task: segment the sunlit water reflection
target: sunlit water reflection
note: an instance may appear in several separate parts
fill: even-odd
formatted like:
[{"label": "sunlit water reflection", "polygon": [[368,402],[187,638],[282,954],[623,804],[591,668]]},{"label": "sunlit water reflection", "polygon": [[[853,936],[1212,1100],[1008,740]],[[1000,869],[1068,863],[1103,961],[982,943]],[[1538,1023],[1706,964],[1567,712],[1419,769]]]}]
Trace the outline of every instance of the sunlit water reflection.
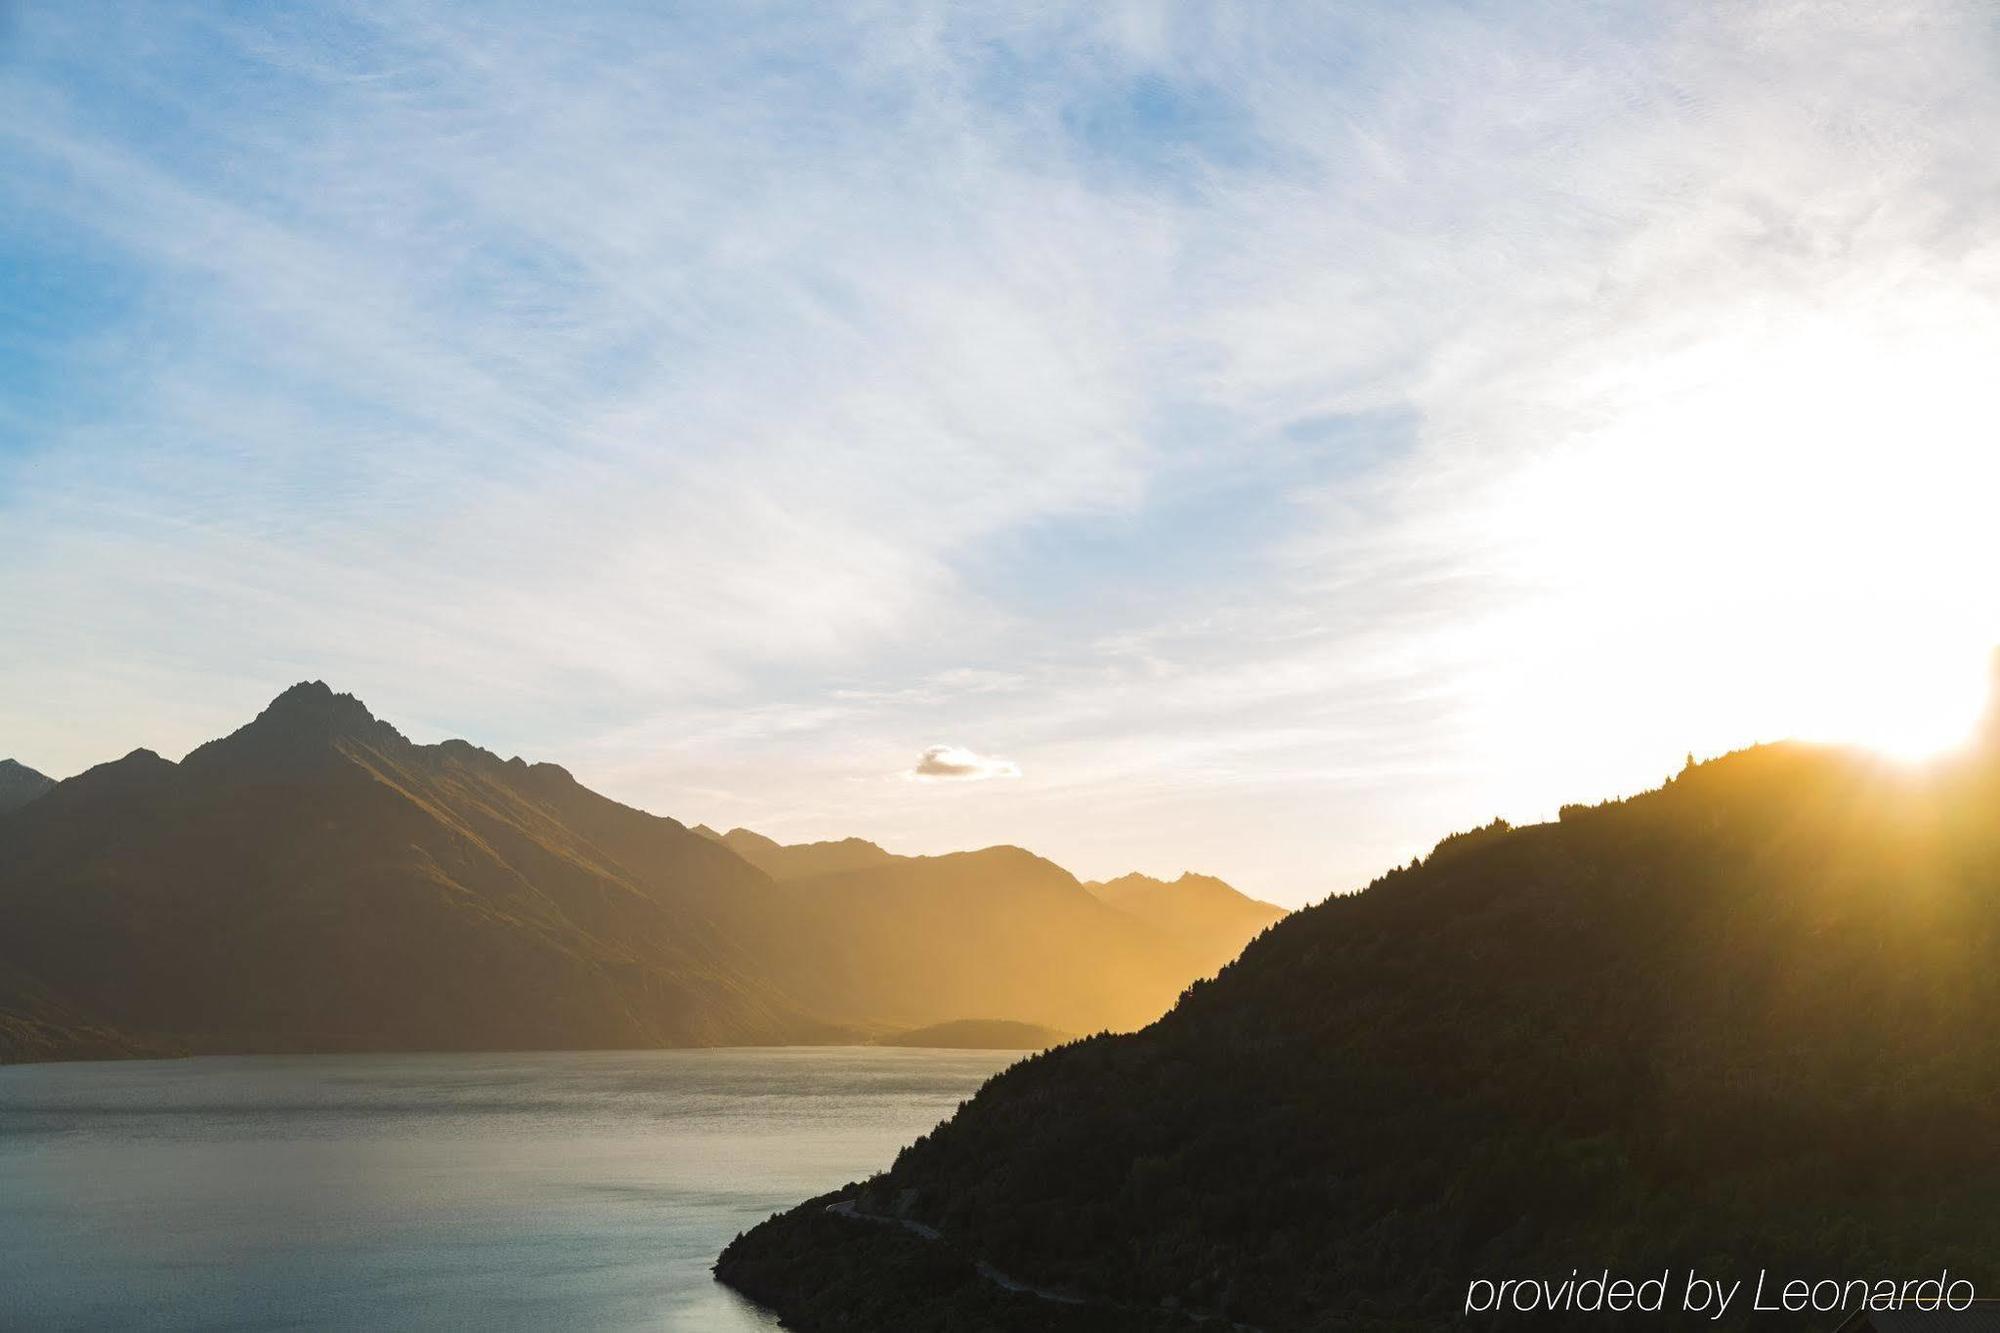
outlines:
[{"label": "sunlit water reflection", "polygon": [[229,1058],[0,1068],[0,1327],[30,1329],[119,1327],[190,1328],[766,1329],[773,1323],[712,1281],[708,1265],[727,1239],[776,1209],[889,1164],[899,1146],[934,1125],[1015,1054],[864,1049],[783,1049],[725,1051]]}]

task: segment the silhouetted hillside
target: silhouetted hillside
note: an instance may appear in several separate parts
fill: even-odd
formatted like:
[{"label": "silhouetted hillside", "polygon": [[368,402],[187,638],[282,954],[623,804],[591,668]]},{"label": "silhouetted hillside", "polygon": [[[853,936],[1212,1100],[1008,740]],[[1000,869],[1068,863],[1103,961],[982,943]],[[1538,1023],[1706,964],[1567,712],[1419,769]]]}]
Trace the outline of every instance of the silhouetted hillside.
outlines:
[{"label": "silhouetted hillside", "polygon": [[[941,1229],[949,1253],[976,1257],[1021,1281],[1151,1311],[1169,1304],[1273,1329],[1446,1325],[1458,1320],[1470,1279],[1701,1269],[1731,1277],[1962,1274],[1989,1290],[2000,1269],[2000,825],[2000,763],[1991,755],[1932,771],[1904,770],[1855,753],[1782,744],[1692,767],[1662,789],[1625,802],[1565,809],[1559,823],[1461,834],[1366,889],[1293,914],[1142,1033],[1084,1040],[1014,1065],[862,1192],[859,1206]],[[885,1242],[816,1209],[782,1215],[732,1245],[717,1272],[810,1330],[842,1327],[860,1299],[895,1303],[894,1271],[870,1271]],[[910,1291],[901,1327],[1035,1328],[1034,1311],[965,1316],[965,1297]]]},{"label": "silhouetted hillside", "polygon": [[26,804],[55,786],[54,780],[12,759],[0,760],[0,815]]},{"label": "silhouetted hillside", "polygon": [[1284,909],[1246,896],[1219,878],[1186,872],[1174,882],[1133,873],[1109,881],[1088,883],[1084,886],[1101,901],[1139,918],[1163,933],[1181,942],[1196,958],[1204,973],[1212,972],[1237,955],[1248,942],[1286,914]]},{"label": "silhouetted hillside", "polygon": [[[0,1060],[180,1050],[211,1051],[617,1047],[853,1040],[980,1015],[1070,1031],[1135,1027],[1157,1016],[1201,969],[1184,945],[1098,902],[1060,868],[1012,848],[940,858],[896,858],[860,840],[784,848],[740,829],[720,839],[597,796],[556,766],[504,759],[459,740],[416,746],[354,699],[314,682],[285,691],[254,722],[173,762],[143,749],[51,787],[0,820]],[[773,861],[788,875],[818,863],[860,867],[777,881],[751,861]]]}]

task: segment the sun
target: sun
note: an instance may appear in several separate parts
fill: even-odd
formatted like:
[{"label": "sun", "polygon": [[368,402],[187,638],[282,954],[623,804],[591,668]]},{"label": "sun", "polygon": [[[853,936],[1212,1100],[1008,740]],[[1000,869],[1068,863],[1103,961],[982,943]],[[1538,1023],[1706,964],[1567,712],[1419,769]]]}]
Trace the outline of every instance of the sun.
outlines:
[{"label": "sun", "polygon": [[1597,364],[1552,367],[1547,444],[1497,492],[1480,531],[1510,602],[1485,613],[1474,655],[1487,675],[1488,742],[1503,748],[1514,773],[1532,765],[1569,781],[1629,788],[1671,758],[1790,738],[1857,744],[1908,760],[1947,751],[1970,739],[1988,699],[1990,660],[2000,632],[2000,524],[1992,518],[2000,468],[2000,307],[1952,292],[1706,312],[1681,343],[1608,349]]},{"label": "sun", "polygon": [[1960,748],[1971,741],[1989,704],[1990,683],[1986,667],[1987,657],[1966,644],[1953,654],[1936,658],[1915,658],[1891,647],[1872,660],[1860,663],[1847,673],[1849,687],[1839,699],[1820,700],[1825,719],[1818,727],[1802,729],[1805,738],[1857,744],[1903,761],[1923,760]]}]

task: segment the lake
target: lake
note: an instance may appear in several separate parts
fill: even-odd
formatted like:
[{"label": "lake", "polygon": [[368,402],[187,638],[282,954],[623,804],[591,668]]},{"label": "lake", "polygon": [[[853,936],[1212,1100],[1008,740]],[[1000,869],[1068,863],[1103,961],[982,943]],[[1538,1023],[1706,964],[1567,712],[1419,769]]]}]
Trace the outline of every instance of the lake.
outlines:
[{"label": "lake", "polygon": [[769,1330],[776,1322],[712,1281],[708,1266],[728,1239],[775,1210],[887,1166],[900,1146],[932,1127],[1018,1053],[832,1048],[703,1051],[221,1058],[0,1067],[0,1328],[168,1328],[570,1329]]}]

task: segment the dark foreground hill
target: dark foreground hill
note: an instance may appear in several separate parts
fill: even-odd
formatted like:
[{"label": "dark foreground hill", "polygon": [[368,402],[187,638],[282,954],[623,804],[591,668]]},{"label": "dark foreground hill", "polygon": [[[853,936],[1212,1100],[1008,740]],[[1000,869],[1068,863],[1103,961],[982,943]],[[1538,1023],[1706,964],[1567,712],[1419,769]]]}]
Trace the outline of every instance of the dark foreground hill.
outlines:
[{"label": "dark foreground hill", "polygon": [[[1460,1317],[1472,1279],[1701,1272],[1749,1282],[1729,1318],[1632,1316],[1650,1327],[1742,1327],[1755,1278],[1935,1277],[1943,1268],[2000,1291],[2000,763],[1990,754],[1932,771],[1901,770],[1857,754],[1785,744],[1692,767],[1661,790],[1529,828],[1491,827],[1445,840],[1429,857],[1278,924],[1147,1030],[1063,1046],[1003,1072],[942,1128],[904,1150],[891,1171],[846,1196],[888,1225],[841,1219],[818,1201],[761,1225],[726,1250],[717,1274],[808,1330],[863,1327],[883,1308],[905,1329],[1036,1329],[1049,1302],[998,1298],[975,1266],[1091,1301],[1110,1318],[1179,1327],[1185,1310],[1272,1330],[1486,1325]],[[1832,1327],[1840,1316],[1791,1316],[1791,1326]],[[1514,1315],[1518,1328],[1563,1321]]]},{"label": "dark foreground hill", "polygon": [[1203,951],[1100,902],[1064,870],[1013,847],[928,858],[895,857],[859,840],[788,848],[739,829],[722,838],[604,799],[555,766],[505,759],[462,741],[415,745],[353,698],[314,682],[289,689],[248,725],[174,763],[143,749],[59,784],[20,780],[25,799],[0,815],[0,1060],[192,1052],[629,1047],[860,1040],[963,1019],[997,1019],[1073,1032],[1136,1027],[1163,1013],[1183,986],[1214,966]]}]

